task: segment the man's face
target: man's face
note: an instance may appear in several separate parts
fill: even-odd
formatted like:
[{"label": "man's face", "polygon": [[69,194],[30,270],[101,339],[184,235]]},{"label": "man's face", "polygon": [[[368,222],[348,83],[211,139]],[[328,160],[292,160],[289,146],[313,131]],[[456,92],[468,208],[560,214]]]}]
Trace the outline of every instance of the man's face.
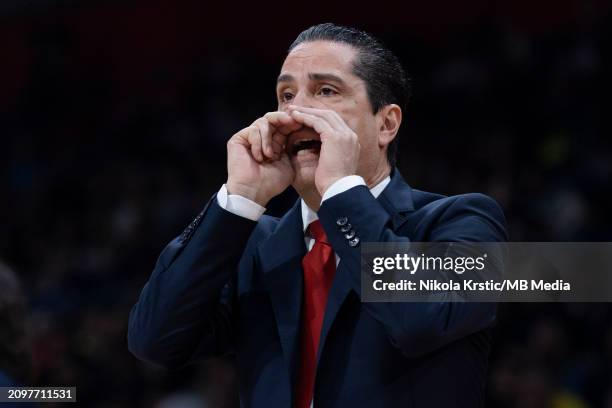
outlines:
[{"label": "man's face", "polygon": [[[367,180],[376,169],[386,152],[378,144],[378,133],[379,125],[368,98],[365,82],[352,72],[353,61],[357,53],[353,47],[345,44],[327,41],[314,41],[300,44],[292,50],[285,60],[278,79],[277,88],[278,110],[286,110],[289,105],[294,105],[335,111],[357,135],[361,147],[357,173]],[[295,175],[294,186],[298,192],[313,188],[316,168],[319,156],[318,150],[310,148],[299,150],[295,146],[308,146],[307,142],[295,145],[297,141],[310,139],[319,140],[319,136],[313,129],[305,127],[290,134],[287,141],[287,145]]]}]

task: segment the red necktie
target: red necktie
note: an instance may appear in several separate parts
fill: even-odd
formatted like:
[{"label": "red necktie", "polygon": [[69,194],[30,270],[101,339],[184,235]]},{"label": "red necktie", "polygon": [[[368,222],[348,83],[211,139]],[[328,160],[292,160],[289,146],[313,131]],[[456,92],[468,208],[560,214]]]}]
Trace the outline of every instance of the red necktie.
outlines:
[{"label": "red necktie", "polygon": [[328,295],[336,269],[335,257],[333,249],[327,241],[327,237],[320,221],[316,220],[309,225],[308,229],[315,242],[311,250],[303,257],[302,264],[304,275],[304,293],[301,328],[301,344],[300,365],[296,393],[296,408],[309,408],[313,396],[317,354],[322,324]]}]

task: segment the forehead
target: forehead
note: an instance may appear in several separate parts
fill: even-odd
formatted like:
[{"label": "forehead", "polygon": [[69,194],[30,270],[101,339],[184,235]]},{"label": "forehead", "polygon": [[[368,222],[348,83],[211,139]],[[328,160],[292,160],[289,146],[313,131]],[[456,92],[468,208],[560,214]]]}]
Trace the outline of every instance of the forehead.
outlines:
[{"label": "forehead", "polygon": [[347,78],[347,76],[357,78],[352,72],[353,61],[356,55],[356,50],[348,44],[326,41],[314,41],[303,43],[294,48],[288,55],[285,60],[281,69],[281,75],[286,74],[298,76],[302,73],[306,74],[310,72],[323,72],[330,73]]}]

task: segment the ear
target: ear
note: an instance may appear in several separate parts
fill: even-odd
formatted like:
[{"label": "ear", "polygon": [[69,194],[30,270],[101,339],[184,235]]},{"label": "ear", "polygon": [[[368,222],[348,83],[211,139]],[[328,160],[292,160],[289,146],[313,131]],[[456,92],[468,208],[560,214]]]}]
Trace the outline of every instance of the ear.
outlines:
[{"label": "ear", "polygon": [[378,143],[380,147],[385,147],[389,145],[397,135],[402,119],[402,112],[400,107],[396,104],[390,104],[382,107],[378,113],[379,119],[378,123],[379,129]]}]

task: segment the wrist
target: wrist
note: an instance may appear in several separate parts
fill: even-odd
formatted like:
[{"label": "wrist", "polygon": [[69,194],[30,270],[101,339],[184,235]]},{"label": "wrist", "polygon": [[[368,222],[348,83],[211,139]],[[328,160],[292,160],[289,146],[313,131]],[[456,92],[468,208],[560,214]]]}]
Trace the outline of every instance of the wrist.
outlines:
[{"label": "wrist", "polygon": [[256,186],[252,186],[239,183],[235,183],[229,180],[226,183],[226,188],[229,195],[238,195],[243,197],[254,202],[263,207],[266,207],[267,203],[269,202],[270,198],[263,194],[259,190]]},{"label": "wrist", "polygon": [[337,176],[330,178],[323,183],[320,184],[322,185],[317,186],[317,188],[322,198],[324,196],[327,190],[339,180],[343,178],[348,176],[349,175],[344,175],[342,176]]}]

